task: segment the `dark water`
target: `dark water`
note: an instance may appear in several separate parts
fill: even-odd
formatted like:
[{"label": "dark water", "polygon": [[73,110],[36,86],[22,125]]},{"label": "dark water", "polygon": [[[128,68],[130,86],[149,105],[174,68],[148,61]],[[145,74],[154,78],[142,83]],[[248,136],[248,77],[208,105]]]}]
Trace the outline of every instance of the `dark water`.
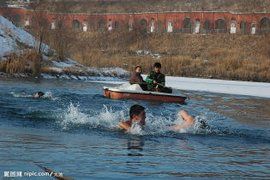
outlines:
[{"label": "dark water", "polygon": [[[183,92],[191,98],[186,105],[170,104],[163,104],[139,101],[114,101],[103,98],[101,89],[106,84],[85,82],[50,80],[38,82],[7,80],[0,80],[0,177],[4,177],[4,171],[43,172],[36,164],[50,168],[76,179],[109,178],[141,178],[145,179],[168,178],[174,179],[179,177],[192,178],[231,178],[235,179],[242,178],[254,178],[265,179],[270,178],[270,99],[230,95],[196,92]],[[147,107],[147,130],[134,135],[122,133],[115,128],[120,120],[128,117],[128,108],[135,103],[139,103]],[[176,115],[180,109],[188,110],[199,121],[204,120],[209,125],[209,129],[201,129],[196,126],[185,132],[174,133],[166,131],[166,126],[178,122]],[[46,98],[40,99],[34,99],[28,96],[39,90],[46,92]],[[31,179],[40,179],[39,177],[32,177]],[[26,176],[19,179],[29,179]]]}]

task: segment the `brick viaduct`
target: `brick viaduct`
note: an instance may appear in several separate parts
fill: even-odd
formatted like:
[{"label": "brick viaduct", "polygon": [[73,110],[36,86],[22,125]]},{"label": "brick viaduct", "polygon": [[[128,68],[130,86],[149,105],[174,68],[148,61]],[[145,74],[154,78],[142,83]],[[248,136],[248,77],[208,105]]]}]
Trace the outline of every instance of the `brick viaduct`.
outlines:
[{"label": "brick viaduct", "polygon": [[[64,23],[67,28],[71,28],[78,31],[111,31],[121,29],[125,29],[131,31],[136,28],[143,29],[149,32],[166,32],[170,33],[174,32],[191,33],[196,34],[200,33],[204,34],[209,33],[219,33],[242,34],[257,34],[270,33],[270,13],[255,12],[253,13],[236,13],[232,12],[192,11],[188,12],[184,11],[154,12],[132,13],[114,13],[96,14],[74,13],[62,13],[42,12],[45,16],[48,23],[51,29],[56,29],[60,23]],[[35,13],[34,11],[21,8],[14,8],[0,7],[0,15],[1,15],[9,19],[19,26],[31,27],[33,17]]]}]

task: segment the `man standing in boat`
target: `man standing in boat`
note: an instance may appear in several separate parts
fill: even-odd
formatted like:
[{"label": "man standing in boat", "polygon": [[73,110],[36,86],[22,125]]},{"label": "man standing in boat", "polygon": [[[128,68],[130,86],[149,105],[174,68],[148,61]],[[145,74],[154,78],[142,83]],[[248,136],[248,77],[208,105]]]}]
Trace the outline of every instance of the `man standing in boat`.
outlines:
[{"label": "man standing in boat", "polygon": [[[119,126],[119,128],[127,132],[129,132],[131,128],[136,128],[135,126],[140,127],[138,128],[144,129],[144,127],[146,123],[145,121],[146,117],[145,109],[143,106],[136,104],[132,106],[131,106],[129,111],[130,119],[126,121],[120,122],[118,126]],[[189,128],[194,125],[195,121],[193,117],[186,112],[188,111],[181,110],[178,114],[179,117],[182,117],[183,121],[184,122],[178,125],[175,125],[168,127],[168,130],[178,132]]]},{"label": "man standing in boat", "polygon": [[133,72],[132,73],[129,81],[131,85],[135,84],[139,84],[142,89],[142,90],[146,91],[147,89],[147,85],[145,81],[144,82],[142,75],[141,77],[142,70],[141,65],[140,67],[139,65],[135,67],[135,71]]},{"label": "man standing in boat", "polygon": [[161,64],[158,62],[157,61],[154,65],[154,70],[150,72],[146,79],[147,87],[149,91],[155,91],[168,93],[172,93],[172,89],[167,87],[165,87],[165,75],[161,73]]}]

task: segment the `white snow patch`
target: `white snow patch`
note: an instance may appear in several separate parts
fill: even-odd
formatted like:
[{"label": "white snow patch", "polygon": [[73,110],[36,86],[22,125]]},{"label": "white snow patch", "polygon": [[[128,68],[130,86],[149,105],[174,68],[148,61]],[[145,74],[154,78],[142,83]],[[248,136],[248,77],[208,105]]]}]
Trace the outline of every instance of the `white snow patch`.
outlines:
[{"label": "white snow patch", "polygon": [[54,67],[49,67],[49,69],[53,71],[58,73],[62,73],[63,71],[63,69],[62,68]]},{"label": "white snow patch", "polygon": [[[207,92],[220,93],[238,95],[244,95],[257,97],[270,98],[270,83],[255,82],[239,81],[222,80],[210,79],[193,78],[181,77],[166,76],[166,86],[181,90],[203,91]],[[112,84],[118,85],[116,84],[125,84],[128,82],[126,81],[92,81],[96,82]],[[146,78],[146,75],[143,75],[144,78]]]},{"label": "white snow patch", "polygon": [[82,65],[70,59],[69,59],[65,61],[52,61],[54,66],[60,68],[67,68],[77,65],[82,66]]},{"label": "white snow patch", "polygon": [[[184,77],[180,77],[166,76],[166,86],[168,86],[177,89],[183,90],[202,91],[218,93],[230,94],[251,96],[262,97],[270,98],[270,83],[253,82],[241,81],[220,80],[212,79],[190,78]],[[144,77],[146,77],[145,74]]]},{"label": "white snow patch", "polygon": [[[17,52],[19,49],[19,47],[17,43],[19,42],[31,48],[33,48],[37,46],[38,45],[38,41],[36,41],[34,37],[30,34],[24,30],[15,26],[13,23],[1,16],[0,17],[0,58],[9,54],[13,52]],[[43,43],[42,48],[45,54],[49,52],[49,47]]]},{"label": "white snow patch", "polygon": [[137,50],[136,53],[138,56],[152,56],[150,57],[158,59],[162,56],[160,54],[151,52],[152,51],[144,50]]}]

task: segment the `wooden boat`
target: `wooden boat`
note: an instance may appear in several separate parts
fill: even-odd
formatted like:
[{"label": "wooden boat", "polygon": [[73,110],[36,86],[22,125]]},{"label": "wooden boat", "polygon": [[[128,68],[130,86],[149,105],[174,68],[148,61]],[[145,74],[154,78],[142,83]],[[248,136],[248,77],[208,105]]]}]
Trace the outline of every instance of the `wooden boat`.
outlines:
[{"label": "wooden boat", "polygon": [[184,104],[187,97],[179,94],[172,94],[157,92],[147,91],[143,91],[125,90],[114,88],[105,87],[103,88],[104,92],[104,96],[108,98],[117,100],[120,99],[132,99],[139,100],[156,101],[170,103],[177,103]]}]

